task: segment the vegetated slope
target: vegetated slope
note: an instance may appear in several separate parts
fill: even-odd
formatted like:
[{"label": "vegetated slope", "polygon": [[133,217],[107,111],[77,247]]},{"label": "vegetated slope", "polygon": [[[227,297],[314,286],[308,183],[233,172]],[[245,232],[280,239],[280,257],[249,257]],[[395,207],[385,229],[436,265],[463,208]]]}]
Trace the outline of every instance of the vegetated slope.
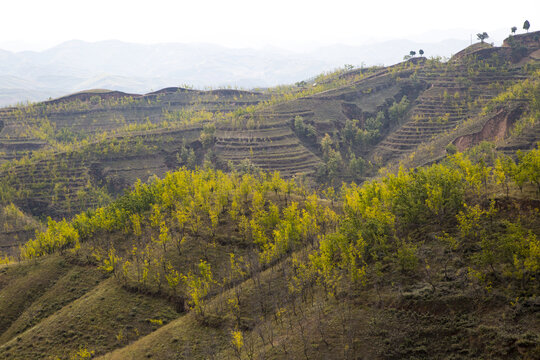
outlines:
[{"label": "vegetated slope", "polygon": [[[286,174],[311,174],[321,181],[341,179],[360,181],[366,176],[373,175],[376,168],[406,158],[421,145],[441,136],[451,133],[467,120],[479,117],[484,107],[493,99],[513,85],[538,76],[533,70],[538,67],[538,61],[533,55],[540,47],[537,32],[509,39],[502,48],[498,48],[485,44],[470,46],[444,64],[436,59],[414,58],[392,67],[346,70],[326,76],[322,75],[310,82],[296,84],[304,90],[295,94],[290,101],[284,101],[261,108],[254,108],[231,126],[218,127],[216,147],[217,153],[223,159],[237,164],[243,159],[249,159],[255,166],[269,170],[279,170]],[[508,126],[512,126],[519,114],[514,114]],[[425,155],[432,161],[441,155]],[[492,141],[498,134],[483,137]],[[304,147],[298,146],[294,132]],[[535,144],[534,139],[529,139],[529,148]],[[323,91],[312,91],[316,87]]]},{"label": "vegetated slope", "polygon": [[116,91],[102,90],[85,91],[42,103],[14,108],[5,108],[1,110],[2,130],[0,134],[0,145],[5,152],[3,159],[7,160],[24,156],[25,152],[58,146],[66,143],[99,140],[99,135],[138,129],[143,130],[149,127],[156,127],[164,122],[175,122],[184,125],[210,120],[211,114],[229,112],[240,106],[253,105],[265,99],[265,95],[253,92],[230,90],[198,91],[180,88],[168,88],[144,95],[128,94]]},{"label": "vegetated slope", "polygon": [[[532,215],[527,224],[538,231],[537,202],[526,206],[527,201],[503,199],[488,210],[488,204],[472,206],[473,198],[493,195],[497,188],[483,187],[481,181],[465,192],[469,205],[457,215],[457,233],[450,215],[452,192],[459,197],[460,189],[448,183],[440,204],[439,220],[415,217],[436,203],[430,203],[429,185],[423,183],[431,175],[452,177],[445,166],[436,166],[386,178],[382,182],[344,190],[344,221],[338,231],[341,235],[323,237],[314,249],[309,246],[292,254],[268,269],[208,302],[203,315],[191,312],[159,330],[127,347],[102,357],[106,359],[173,358],[337,358],[443,358],[455,356],[462,358],[535,358],[540,350],[536,300],[538,288],[533,289],[516,303],[500,291],[501,280],[499,269],[488,275],[476,268],[480,262],[490,263],[499,251],[512,248],[508,237],[513,221]],[[393,246],[384,235],[372,244],[368,238],[385,233],[375,217],[384,223],[386,206],[372,200],[385,201],[384,192],[395,186],[395,192],[388,200],[396,219],[386,219],[399,228],[399,248],[381,256]],[[464,170],[470,159],[459,154],[450,161]],[[520,233],[520,241],[535,235]],[[540,254],[530,254],[532,262],[537,262]],[[503,226],[493,232],[481,228]],[[313,274],[305,261],[318,269]],[[476,163],[477,171],[482,171],[482,163]],[[401,200],[408,204],[399,210]],[[416,203],[419,195],[425,202]],[[376,207],[380,214],[371,213]],[[476,243],[482,237],[482,245]],[[361,234],[355,233],[359,226]]]},{"label": "vegetated slope", "polygon": [[[537,278],[540,272],[538,197],[538,148],[515,160],[495,151],[493,146],[482,145],[465,154],[459,152],[438,164],[387,175],[363,185],[344,185],[338,200],[328,191],[324,200],[292,180],[283,180],[276,174],[225,174],[210,169],[194,171],[183,169],[147,184],[136,184],[135,189],[104,208],[80,214],[71,221],[49,222],[49,228],[21,250],[27,261],[6,266],[0,275],[0,314],[5,314],[0,325],[0,358],[34,358],[43,354],[68,358],[93,353],[106,359],[147,358],[350,358],[361,357],[389,359],[420,357],[427,358],[537,358],[540,351]],[[67,274],[80,272],[86,266],[90,274],[76,286]],[[56,305],[35,311],[57,297]],[[40,292],[25,298],[35,285]],[[60,289],[72,287],[72,298]],[[96,277],[98,267],[108,279]]]},{"label": "vegetated slope", "polygon": [[[26,358],[31,359],[58,356],[69,358],[70,351],[73,356],[80,348],[95,343],[100,343],[102,347],[107,348],[126,343],[134,338],[148,333],[157,327],[150,320],[158,317],[163,321],[174,317],[175,310],[166,300],[154,297],[134,294],[111,283],[111,279],[106,280],[98,268],[74,264],[61,258],[49,258],[44,263],[19,265],[14,276],[13,271],[3,272],[2,278],[13,276],[17,279],[0,290],[9,302],[2,306],[2,358]],[[126,329],[132,330],[129,334]]]},{"label": "vegetated slope", "polygon": [[146,180],[151,176],[160,176],[179,165],[177,155],[186,145],[200,147],[199,136],[202,130],[201,126],[187,126],[177,129],[144,131],[144,134],[129,134],[111,137],[95,143],[58,153],[47,153],[43,156],[36,155],[32,158],[9,162],[2,168],[3,198],[12,201],[35,216],[51,216],[55,218],[72,215],[83,210],[106,204],[114,196],[120,193],[138,179]]},{"label": "vegetated slope", "polygon": [[[540,42],[537,40],[527,44],[522,52],[509,47],[496,48],[487,46],[474,46],[459,53],[443,66],[438,68],[429,66],[425,66],[418,70],[417,75],[419,79],[430,84],[429,89],[422,94],[404,119],[403,124],[398,130],[388,136],[374,151],[374,156],[390,159],[405,154],[409,154],[417,148],[419,144],[425,143],[436,137],[450,133],[466,120],[477,117],[488,102],[509,87],[532,76],[538,78],[538,74],[531,74],[531,69],[538,68],[538,62],[534,60],[528,62],[523,60],[531,53],[540,48]],[[531,39],[538,37],[538,33],[529,35]],[[485,140],[493,140],[494,138],[485,137]]]},{"label": "vegetated slope", "polygon": [[[508,40],[505,47],[475,46],[464,50],[448,62],[415,58],[391,67],[358,69],[347,68],[319,76],[309,81],[255,92],[232,90],[197,91],[179,88],[167,88],[150,94],[140,95],[104,90],[87,91],[39,104],[0,110],[0,145],[5,165],[0,169],[4,204],[12,202],[34,216],[60,218],[110,201],[138,178],[144,181],[154,174],[158,176],[181,165],[193,168],[207,161],[222,169],[254,167],[268,171],[280,171],[283,176],[304,176],[323,184],[339,185],[342,180],[359,182],[377,173],[377,168],[404,160],[420,146],[453,133],[455,137],[433,151],[421,151],[424,164],[445,155],[443,149],[464,133],[455,129],[471,119],[483,120],[482,108],[512,85],[539,76],[533,70],[538,63],[533,55],[539,47],[535,32]],[[518,139],[522,148],[531,148],[536,140],[536,135]],[[520,115],[519,111],[509,110],[512,114],[508,129]],[[460,140],[462,149],[478,141]],[[501,134],[483,134],[483,140],[491,140]]]},{"label": "vegetated slope", "polygon": [[[368,119],[376,117],[378,112],[384,111],[407,95],[414,99],[425,85],[409,81],[407,77],[413,72],[409,69],[392,73],[392,68],[368,68],[370,69],[347,70],[317,77],[310,83],[299,84],[301,91],[291,96],[292,100],[279,102],[260,108],[256,108],[231,126],[218,127],[216,134],[216,153],[223,159],[237,164],[243,159],[249,159],[255,166],[267,170],[278,170],[286,176],[297,174],[308,174],[312,175],[328,161],[321,147],[322,140],[326,134],[331,134],[339,149],[339,143],[348,140],[354,141],[356,134],[350,139],[345,139],[343,133],[348,121],[353,123],[357,130],[369,128]],[[344,150],[344,156],[355,154],[362,157],[368,151],[360,139],[347,154]],[[382,122],[375,131],[382,134],[390,130],[391,124]]]},{"label": "vegetated slope", "polygon": [[[203,140],[205,132],[203,127],[231,114],[235,108],[253,105],[266,97],[262,94],[228,89],[203,92],[176,88],[169,88],[142,96],[99,90],[77,94],[44,103],[20,108],[4,109],[2,117],[3,125],[0,142],[4,149],[3,158],[8,161],[2,166],[2,198],[5,203],[12,201],[32,215],[58,218],[72,215],[87,208],[102,205],[131,185],[138,179],[145,181],[151,176],[159,176],[181,165],[202,165],[208,145],[212,143],[213,126],[209,126],[207,140]],[[207,159],[214,161],[211,152]]]},{"label": "vegetated slope", "polygon": [[399,158],[386,164],[387,168],[395,168],[399,166],[414,167],[440,160],[447,154],[451,154],[457,151],[462,151],[487,141],[496,145],[499,150],[510,156],[520,155],[518,150],[529,150],[535,147],[540,138],[538,130],[540,115],[540,72],[535,70],[530,77],[511,86],[487,102],[477,115],[464,121],[451,130],[445,132],[420,145],[417,149],[406,157]]},{"label": "vegetated slope", "polygon": [[10,256],[14,256],[18,254],[20,244],[24,243],[34,236],[36,230],[41,230],[41,224],[34,218],[24,213],[12,203],[1,207],[0,208],[0,253],[4,253]]},{"label": "vegetated slope", "polygon": [[[538,52],[538,32],[508,39],[502,49],[486,45],[475,45],[459,53],[447,63],[417,57],[391,67],[358,69],[346,68],[322,75],[306,82],[254,92],[230,90],[197,91],[179,88],[167,88],[150,94],[140,95],[104,90],[87,91],[39,104],[1,110],[0,146],[5,150],[0,156],[5,162],[0,169],[0,198],[5,206],[13,203],[28,214],[44,219],[48,216],[58,219],[109,203],[138,179],[144,181],[182,166],[193,168],[207,164],[223,169],[279,171],[285,177],[299,176],[307,183],[338,186],[342,181],[360,182],[376,174],[379,167],[418,166],[436,161],[455,149],[464,150],[484,140],[496,140],[503,151],[513,155],[517,149],[531,149],[540,138],[538,120],[538,61],[534,54]],[[34,232],[29,229],[4,241],[12,250]]]}]

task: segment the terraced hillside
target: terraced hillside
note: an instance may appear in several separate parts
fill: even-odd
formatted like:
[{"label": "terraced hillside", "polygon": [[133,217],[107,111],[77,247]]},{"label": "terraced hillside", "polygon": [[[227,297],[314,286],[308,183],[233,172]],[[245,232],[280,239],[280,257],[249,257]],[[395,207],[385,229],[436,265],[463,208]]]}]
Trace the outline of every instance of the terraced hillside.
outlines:
[{"label": "terraced hillside", "polygon": [[126,94],[112,91],[89,91],[43,103],[0,110],[0,228],[0,359],[354,359],[442,359],[540,359],[539,285],[540,269],[540,148],[540,68],[538,58],[540,32],[508,39],[502,49],[481,43],[463,50],[446,63],[436,59],[413,58],[391,67],[345,68],[293,85],[255,91],[198,91],[170,88],[146,95]]},{"label": "terraced hillside", "polygon": [[[244,117],[243,126],[217,128],[216,153],[226,162],[231,161],[236,164],[246,159],[262,169],[279,171],[288,176],[301,173],[313,174],[324,181],[333,176],[351,180],[358,180],[373,173],[372,169],[403,159],[417,151],[418,147],[442,136],[454,136],[448,143],[462,135],[457,130],[462,124],[472,121],[482,122],[484,108],[496,97],[514,85],[538,76],[535,71],[540,65],[535,55],[540,50],[539,32],[519,36],[507,41],[503,47],[493,47],[487,44],[476,44],[462,51],[445,63],[436,59],[414,58],[392,67],[350,70],[339,74],[329,89],[257,109]],[[322,143],[327,133],[331,137],[333,157],[323,150]],[[520,141],[530,149],[539,138],[528,135]],[[520,115],[513,112],[513,118],[508,124],[508,131],[501,136],[509,136],[511,127]],[[346,165],[352,160],[361,159],[363,165],[352,168]],[[431,155],[431,161],[441,156],[440,151]],[[313,81],[304,86],[316,86],[322,82]],[[496,136],[489,137],[484,134],[483,140],[493,140]],[[336,162],[340,169],[332,171]],[[296,128],[299,120],[302,128]]]},{"label": "terraced hillside", "polygon": [[110,201],[111,197],[120,193],[139,179],[145,181],[152,176],[162,176],[165,172],[175,169],[180,165],[177,155],[186,146],[200,146],[198,139],[202,130],[201,126],[194,125],[180,129],[146,131],[142,134],[135,133],[114,137],[76,149],[58,153],[50,153],[44,157],[37,156],[7,163],[0,171],[2,179],[2,196],[5,201],[12,201],[26,211],[35,216],[50,216],[56,218],[73,214],[88,208],[100,206]]},{"label": "terraced hillside", "polygon": [[[481,137],[472,134],[476,127],[488,122],[489,115],[483,110],[496,98],[512,86],[536,77],[539,62],[535,55],[540,49],[536,32],[509,39],[501,49],[478,43],[464,50],[445,63],[436,59],[414,58],[394,66],[338,70],[292,86],[254,91],[225,90],[199,91],[177,88],[169,88],[144,95],[99,90],[80,93],[43,103],[0,110],[0,160],[5,163],[0,172],[2,202],[12,202],[28,213],[39,216],[67,217],[82,209],[105,203],[139,179],[144,181],[152,175],[159,176],[182,165],[193,167],[211,163],[218,168],[259,169],[279,172],[285,177],[308,176],[317,181],[337,185],[344,180],[358,182],[376,173],[378,168],[420,152],[424,156],[420,164],[432,161],[444,155],[446,146],[451,143],[459,145],[461,150],[482,140],[508,137],[515,121],[531,107],[525,102],[522,110],[514,112],[501,135],[484,131]],[[508,140],[508,151],[531,148],[538,139],[537,130],[524,131]],[[420,147],[433,143],[431,151],[423,151]],[[490,114],[500,117],[494,109]]]},{"label": "terraced hillside", "polygon": [[3,151],[0,161],[19,158],[32,151],[54,147],[56,143],[77,142],[84,140],[94,141],[100,139],[99,135],[137,130],[163,126],[172,123],[179,125],[189,125],[210,120],[214,114],[228,113],[240,107],[255,105],[268,96],[260,93],[236,90],[226,90],[198,91],[180,88],[167,88],[159,91],[143,95],[129,94],[115,91],[97,90],[79,93],[42,103],[14,108],[0,109],[1,130],[0,135],[0,147]]},{"label": "terraced hillside", "polygon": [[[200,139],[204,126],[231,115],[235,109],[255,105],[267,96],[259,93],[224,89],[203,92],[177,88],[168,88],[145,96],[108,91],[94,91],[80,93],[43,103],[16,108],[8,108],[0,110],[1,129],[0,134],[0,159],[3,163],[0,172],[2,199],[5,203],[12,201],[30,214],[43,217],[50,216],[57,218],[70,215],[105,203],[131,185],[138,179],[145,181],[151,176],[159,176],[182,165],[194,166],[202,164],[205,153]],[[189,164],[182,154],[193,152]]]},{"label": "terraced hillside", "polygon": [[[384,162],[413,152],[420,144],[428,142],[442,134],[451,132],[459,125],[469,119],[478,117],[484,107],[492,99],[509,87],[532,76],[528,66],[514,65],[510,62],[512,51],[508,48],[498,48],[484,47],[478,48],[474,47],[470,50],[465,50],[453,58],[442,68],[435,70],[429,66],[424,66],[418,69],[417,75],[420,80],[429,84],[429,88],[418,97],[403,121],[403,125],[393,133],[388,135],[373,151],[373,156],[382,158]],[[530,53],[540,47],[540,42],[535,47],[528,50]]]},{"label": "terraced hillside", "polygon": [[247,160],[254,166],[265,171],[278,171],[284,176],[289,177],[295,175],[312,174],[320,163],[320,159],[302,144],[288,125],[280,123],[262,125],[255,129],[248,129],[240,131],[231,128],[221,127],[216,133],[215,151],[224,160],[238,166]]},{"label": "terraced hillside", "polygon": [[[362,128],[366,120],[381,111],[386,111],[391,105],[407,96],[413,99],[422,91],[424,84],[409,79],[417,60],[415,59],[402,66],[379,69],[358,69],[341,74],[330,83],[329,89],[275,104],[255,110],[244,123],[251,125],[240,127],[218,127],[216,147],[217,154],[226,161],[231,161],[236,164],[245,159],[249,159],[257,166],[266,170],[277,170],[286,176],[302,174],[313,174],[324,161],[320,145],[321,140],[327,133],[339,137],[348,120],[358,121]],[[386,122],[380,132],[389,132],[393,126]],[[306,128],[302,130],[295,127],[295,121],[300,120]],[[356,152],[363,155],[368,151],[363,147],[359,147]],[[312,128],[311,133],[307,133],[307,128]],[[307,86],[316,86],[321,85],[316,83]]]}]

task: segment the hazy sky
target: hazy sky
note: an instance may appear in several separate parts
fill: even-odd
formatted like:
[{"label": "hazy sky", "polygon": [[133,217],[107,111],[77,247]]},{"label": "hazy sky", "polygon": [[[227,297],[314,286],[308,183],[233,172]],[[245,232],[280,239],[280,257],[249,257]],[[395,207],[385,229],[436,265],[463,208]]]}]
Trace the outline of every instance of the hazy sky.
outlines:
[{"label": "hazy sky", "polygon": [[68,0],[2,0],[2,20],[0,24],[0,48],[16,51],[26,49],[39,50],[73,39],[92,41],[115,39],[140,43],[177,42],[203,42],[219,44],[230,47],[256,47],[273,46],[291,48],[297,45],[321,45],[340,43],[355,45],[373,41],[400,38],[422,41],[432,41],[438,38],[468,37],[470,33],[509,28],[515,24],[521,33],[524,19],[530,20],[532,30],[540,30],[540,0],[494,1],[444,0],[375,0],[371,1],[351,0],[171,0],[92,0],[88,1]]}]

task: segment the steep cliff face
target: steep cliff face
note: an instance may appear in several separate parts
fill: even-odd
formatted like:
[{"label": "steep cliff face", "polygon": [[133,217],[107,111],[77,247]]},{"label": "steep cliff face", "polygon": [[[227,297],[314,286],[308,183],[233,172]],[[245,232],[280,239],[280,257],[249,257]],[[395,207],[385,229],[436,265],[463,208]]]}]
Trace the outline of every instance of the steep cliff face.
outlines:
[{"label": "steep cliff face", "polygon": [[525,110],[525,106],[516,106],[510,109],[506,108],[502,108],[492,117],[487,121],[479,132],[474,133],[458,137],[452,143],[457,146],[458,151],[463,151],[484,141],[500,141],[506,138],[514,122],[522,115]]}]

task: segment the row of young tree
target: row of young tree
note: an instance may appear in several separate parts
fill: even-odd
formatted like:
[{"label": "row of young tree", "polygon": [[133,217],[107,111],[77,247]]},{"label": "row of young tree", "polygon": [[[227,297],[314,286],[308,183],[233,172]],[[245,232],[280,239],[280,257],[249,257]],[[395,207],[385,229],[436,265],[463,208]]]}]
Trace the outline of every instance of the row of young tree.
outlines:
[{"label": "row of young tree", "polygon": [[[489,36],[487,32],[477,33],[477,39],[481,41],[481,43],[485,42],[483,41],[489,38]],[[523,29],[527,31],[527,33],[528,33],[530,26],[530,22],[527,20],[526,19],[523,25]],[[515,34],[517,30],[517,28],[516,26],[512,26],[511,29],[510,28],[512,34]]]},{"label": "row of young tree", "polygon": [[[525,20],[523,25],[523,29],[527,31],[528,32],[530,28],[530,22],[527,20]],[[511,29],[511,33],[514,34],[516,33],[517,29],[517,27],[516,26],[512,26]]]},{"label": "row of young tree", "polygon": [[[23,247],[21,253],[26,260],[57,252],[94,264],[115,278],[120,285],[129,289],[165,297],[176,303],[180,309],[191,309],[204,327],[219,319],[221,326],[230,326],[230,346],[238,358],[251,357],[256,336],[277,349],[273,332],[289,332],[286,321],[304,321],[309,306],[325,321],[324,309],[316,309],[314,298],[339,304],[344,340],[351,326],[351,303],[347,299],[365,289],[387,289],[391,283],[420,278],[430,286],[432,292],[444,291],[442,276],[456,276],[453,260],[466,270],[464,276],[471,290],[487,293],[495,287],[513,299],[538,292],[536,279],[540,273],[540,240],[537,231],[537,213],[526,208],[531,196],[539,197],[540,151],[536,149],[518,156],[516,160],[493,152],[485,145],[467,154],[457,153],[434,165],[384,175],[363,185],[347,184],[337,194],[330,188],[316,195],[294,180],[284,180],[277,174],[226,174],[209,168],[195,171],[183,169],[147,184],[137,183],[134,189],[106,207],[80,214],[71,221],[49,221],[49,228]],[[275,322],[275,329],[264,325],[251,332],[245,326],[246,316],[253,316],[254,312]],[[267,282],[269,273],[280,281],[279,299],[267,300],[273,290]],[[450,265],[440,263],[425,250],[442,247]],[[246,300],[245,287],[253,289],[254,299]],[[521,209],[516,212],[508,208],[513,206],[512,198]],[[323,341],[326,334],[323,326],[319,324]]]},{"label": "row of young tree", "polygon": [[[412,50],[411,50],[408,55],[406,55],[404,56],[404,60],[407,60],[416,56],[417,55],[416,51]],[[425,52],[423,51],[425,50],[421,49],[418,52],[418,54],[421,56],[423,56]]]},{"label": "row of young tree", "polygon": [[[227,174],[210,169],[192,171],[183,169],[149,184],[137,183],[134,189],[106,207],[80,214],[71,221],[49,221],[49,227],[21,249],[22,258],[30,259],[57,252],[74,251],[116,277],[126,286],[145,291],[163,293],[186,302],[203,316],[207,294],[230,286],[243,278],[253,276],[269,266],[301,249],[308,249],[308,256],[301,260],[303,279],[296,279],[296,285],[319,283],[332,295],[346,282],[363,286],[380,281],[381,269],[390,264],[406,272],[428,271],[430,259],[420,259],[418,250],[422,244],[411,241],[411,234],[420,227],[439,225],[438,239],[446,244],[451,252],[464,252],[474,244],[480,248],[468,256],[470,277],[486,285],[493,280],[517,282],[526,290],[540,270],[540,241],[532,229],[527,228],[525,219],[502,219],[496,215],[499,210],[495,200],[490,201],[485,198],[500,186],[503,198],[532,184],[540,194],[540,151],[535,149],[519,157],[517,163],[508,157],[498,156],[491,166],[486,159],[457,153],[443,163],[412,170],[401,170],[360,186],[353,184],[343,186],[337,204],[335,194],[329,190],[318,196],[292,180],[281,179],[278,174]],[[215,249],[230,241],[237,245],[230,250],[230,262],[227,266],[216,260]],[[193,258],[193,248],[197,248],[199,259]]]},{"label": "row of young tree", "polygon": [[[439,238],[448,243],[452,251],[463,251],[473,243],[480,246],[480,251],[470,257],[470,274],[485,280],[504,277],[523,281],[522,285],[537,275],[540,268],[540,242],[535,233],[522,224],[522,218],[516,221],[500,220],[502,230],[493,227],[495,215],[498,211],[495,200],[485,199],[494,186],[500,186],[507,197],[512,186],[522,191],[525,184],[535,185],[539,196],[540,152],[537,148],[520,157],[517,163],[507,156],[497,157],[493,166],[488,166],[483,158],[476,161],[460,152],[450,157],[444,163],[411,170],[402,169],[396,174],[390,174],[380,179],[358,186],[353,184],[342,188],[343,214],[338,232],[322,238],[317,257],[321,258],[318,264],[319,273],[325,277],[328,284],[335,284],[345,270],[353,280],[360,279],[370,265],[376,268],[384,266],[384,262],[391,257],[404,270],[418,270],[419,261],[416,252],[420,244],[409,242],[410,234],[422,227],[434,223],[444,230]],[[341,259],[333,264],[330,259]]]}]

